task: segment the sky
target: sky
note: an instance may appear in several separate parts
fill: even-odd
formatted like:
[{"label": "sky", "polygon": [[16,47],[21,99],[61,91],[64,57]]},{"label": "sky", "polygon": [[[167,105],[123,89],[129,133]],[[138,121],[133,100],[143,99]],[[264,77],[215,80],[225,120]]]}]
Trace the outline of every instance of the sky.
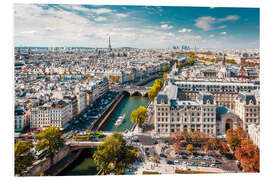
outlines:
[{"label": "sky", "polygon": [[112,48],[124,47],[147,48],[170,48],[177,45],[178,46],[187,45],[191,47],[223,49],[248,49],[259,48],[259,8],[223,8],[201,7],[177,7],[173,6],[169,7],[163,6],[109,6],[77,5],[73,4],[69,5],[33,4],[14,4],[14,40],[15,46],[50,47],[88,47],[101,48],[108,47],[108,36],[110,36]]}]

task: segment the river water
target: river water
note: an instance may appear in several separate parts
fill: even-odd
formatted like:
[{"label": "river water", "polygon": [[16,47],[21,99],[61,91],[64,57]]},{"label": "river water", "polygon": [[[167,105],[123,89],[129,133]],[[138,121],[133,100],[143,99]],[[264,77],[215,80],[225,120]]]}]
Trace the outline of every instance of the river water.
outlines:
[{"label": "river water", "polygon": [[[103,129],[105,131],[111,131],[122,132],[129,128],[129,130],[132,128],[133,124],[130,120],[130,116],[132,111],[140,106],[146,106],[148,102],[149,101],[147,97],[137,96],[125,96],[111,115],[108,120],[107,123]],[[92,153],[89,153],[86,149],[74,163],[73,163],[60,174],[59,175],[91,175],[95,175],[97,172],[92,157]],[[122,124],[118,127],[117,128],[114,124],[120,115],[122,115],[125,114],[125,118]],[[153,85],[154,81],[150,81],[150,82],[144,85],[144,87],[150,87]]]}]

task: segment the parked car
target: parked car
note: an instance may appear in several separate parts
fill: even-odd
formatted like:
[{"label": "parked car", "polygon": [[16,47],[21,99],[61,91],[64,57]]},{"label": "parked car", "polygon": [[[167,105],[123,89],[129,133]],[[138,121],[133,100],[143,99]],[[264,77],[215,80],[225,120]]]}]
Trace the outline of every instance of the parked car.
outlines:
[{"label": "parked car", "polygon": [[167,158],[167,156],[165,154],[161,153],[160,156],[161,157]]},{"label": "parked car", "polygon": [[174,164],[180,164],[179,160],[174,160]]},{"label": "parked car", "polygon": [[175,163],[173,161],[169,160],[168,159],[167,164],[173,165]]},{"label": "parked car", "polygon": [[216,164],[211,164],[210,167],[216,167]]}]

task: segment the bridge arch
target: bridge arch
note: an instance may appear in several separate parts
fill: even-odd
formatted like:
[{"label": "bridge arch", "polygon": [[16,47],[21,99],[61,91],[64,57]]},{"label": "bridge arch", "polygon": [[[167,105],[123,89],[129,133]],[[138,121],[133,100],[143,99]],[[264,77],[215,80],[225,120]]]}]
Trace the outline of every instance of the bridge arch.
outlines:
[{"label": "bridge arch", "polygon": [[143,94],[139,91],[135,91],[130,95],[133,96],[143,96]]}]

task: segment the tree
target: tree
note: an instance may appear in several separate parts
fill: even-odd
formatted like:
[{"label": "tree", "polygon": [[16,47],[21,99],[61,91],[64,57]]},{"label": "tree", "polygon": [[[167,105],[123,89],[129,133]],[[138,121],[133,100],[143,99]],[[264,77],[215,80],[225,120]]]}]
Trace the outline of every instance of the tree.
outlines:
[{"label": "tree", "polygon": [[214,151],[214,150],[218,150],[220,148],[220,144],[218,142],[215,138],[209,138],[208,141],[208,145],[210,149]]},{"label": "tree", "polygon": [[164,82],[167,78],[168,73],[166,71],[163,75],[163,80]]},{"label": "tree", "polygon": [[221,141],[220,144],[220,152],[223,153],[229,153],[230,151],[227,145],[224,141]]},{"label": "tree", "polygon": [[142,125],[145,121],[147,117],[147,108],[143,107],[145,106],[141,106],[136,110],[134,110],[131,114],[131,121],[136,124],[139,125],[140,128]]},{"label": "tree", "polygon": [[104,174],[108,174],[112,172],[116,174],[122,174],[125,172],[125,168],[129,165],[134,163],[139,157],[139,153],[135,147],[126,145],[126,141],[123,139],[123,135],[116,133],[114,133],[114,134],[105,138],[103,143],[99,145],[93,156],[95,164],[97,165],[97,169],[102,170],[103,175]]},{"label": "tree", "polygon": [[192,152],[194,150],[194,146],[192,144],[188,144],[186,148],[186,150]]},{"label": "tree", "polygon": [[241,143],[241,141],[239,137],[237,136],[232,136],[229,141],[228,143],[232,149],[234,151],[236,147],[239,147]]},{"label": "tree", "polygon": [[153,101],[155,97],[156,97],[158,92],[157,89],[156,89],[152,87],[148,92],[148,99],[149,97],[150,101]]},{"label": "tree", "polygon": [[15,145],[15,174],[22,175],[23,175],[23,173],[27,168],[28,167],[32,164],[34,160],[34,156],[33,155],[30,151],[30,144],[26,142],[20,141],[18,141]]},{"label": "tree", "polygon": [[162,69],[165,73],[168,69],[168,67],[167,66],[163,66]]},{"label": "tree", "polygon": [[163,84],[160,79],[156,79],[154,82],[153,86],[156,90],[157,88],[157,91],[159,91],[163,85]]},{"label": "tree", "polygon": [[55,155],[64,145],[64,139],[60,136],[62,136],[62,133],[58,127],[49,127],[45,129],[40,131],[40,134],[39,134],[35,137],[38,141],[36,145],[35,146],[38,151],[43,150],[45,150],[46,154],[51,158],[51,164],[53,164],[53,159]]},{"label": "tree", "polygon": [[240,161],[241,165],[243,168],[245,172],[258,172],[260,171],[259,162],[259,151],[256,145],[252,144],[247,144],[243,143],[243,146],[239,147],[236,147],[235,153],[235,157]]}]

